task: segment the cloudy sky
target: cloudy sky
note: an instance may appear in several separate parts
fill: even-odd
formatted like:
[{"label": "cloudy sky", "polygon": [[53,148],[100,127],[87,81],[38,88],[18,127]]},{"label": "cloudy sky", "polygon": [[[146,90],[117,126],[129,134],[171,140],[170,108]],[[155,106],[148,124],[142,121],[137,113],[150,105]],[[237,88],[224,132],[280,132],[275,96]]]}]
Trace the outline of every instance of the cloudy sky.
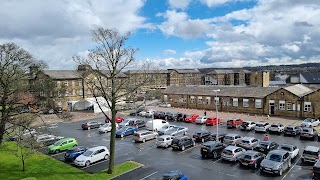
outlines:
[{"label": "cloudy sky", "polygon": [[139,61],[151,60],[161,68],[238,67],[276,64],[293,64],[311,62],[319,62],[320,48],[320,1],[316,0],[84,0],[80,1],[70,0],[1,0],[0,13],[0,44],[7,42],[14,42],[32,53],[34,57],[48,62],[49,69],[75,69],[75,63],[70,59],[77,54],[82,55],[95,45],[91,42],[90,30],[99,27],[116,29],[121,32],[131,31],[132,35],[127,44],[140,49],[135,57]]}]

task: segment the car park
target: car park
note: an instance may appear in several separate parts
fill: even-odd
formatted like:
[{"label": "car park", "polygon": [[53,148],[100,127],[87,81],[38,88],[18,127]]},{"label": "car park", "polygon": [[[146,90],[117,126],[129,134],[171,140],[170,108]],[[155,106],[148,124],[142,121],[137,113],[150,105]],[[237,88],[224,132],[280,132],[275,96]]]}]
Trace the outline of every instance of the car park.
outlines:
[{"label": "car park", "polygon": [[82,154],[76,158],[74,162],[76,166],[88,166],[91,164],[104,159],[107,160],[109,156],[109,150],[104,146],[99,146],[92,148],[88,149]]},{"label": "car park", "polygon": [[205,116],[199,116],[195,121],[196,124],[205,124],[207,119],[207,117]]},{"label": "car park", "polygon": [[271,125],[269,129],[269,133],[276,133],[280,134],[284,132],[284,126],[280,123],[275,123],[271,124]]},{"label": "car park", "polygon": [[161,180],[187,180],[187,176],[181,172],[176,170],[174,171],[169,171],[163,174]]},{"label": "car park", "polygon": [[214,159],[221,156],[221,154],[225,147],[226,147],[223,143],[215,141],[209,141],[207,142],[206,142],[202,145],[200,150],[202,157],[206,158],[209,157],[213,157]]},{"label": "car park", "polygon": [[186,135],[188,130],[188,129],[189,128],[180,126],[176,126],[174,127],[173,127],[167,130],[164,134],[166,135],[177,136]]},{"label": "car park", "polygon": [[227,120],[227,128],[235,128],[239,126],[243,123],[243,120],[241,119],[234,118]]},{"label": "car park", "polygon": [[260,170],[263,172],[265,172],[273,174],[277,174],[281,176],[282,176],[283,172],[290,168],[291,166],[291,157],[289,153],[289,152],[281,150],[274,150],[269,152],[264,160],[263,159],[260,165]]},{"label": "car park", "polygon": [[240,130],[245,130],[249,131],[254,130],[254,129],[256,125],[256,123],[252,121],[243,121],[240,127]]},{"label": "car park", "polygon": [[301,124],[301,127],[311,127],[309,128],[314,127],[315,127],[320,125],[320,123],[319,119],[306,118]]},{"label": "car park", "polygon": [[64,159],[67,161],[73,161],[79,156],[85,152],[88,148],[83,146],[78,146],[74,147],[66,151],[66,153],[64,155]]},{"label": "car park", "polygon": [[163,126],[166,126],[170,124],[166,121],[161,119],[153,119],[155,120],[150,120],[146,122],[146,129],[148,130],[155,131],[159,131],[157,130],[163,128]]},{"label": "car park", "polygon": [[284,135],[290,135],[295,136],[300,134],[301,130],[301,128],[297,126],[291,125],[287,126],[284,128]]},{"label": "car park", "polygon": [[[116,117],[115,119],[116,123],[120,123],[125,119],[122,117]],[[109,123],[109,119],[105,119],[105,123]]]},{"label": "car park", "polygon": [[[210,126],[217,125],[217,121],[216,117],[212,116],[211,116],[207,118],[206,123],[205,121],[206,126]],[[218,118],[218,124],[221,122],[220,118]]]},{"label": "car park", "polygon": [[62,139],[57,141],[53,144],[49,146],[48,147],[48,153],[58,153],[62,151],[67,150],[78,145],[78,143],[76,139],[74,138],[64,138]]},{"label": "car park", "polygon": [[191,138],[187,136],[179,136],[181,137],[176,137],[172,140],[172,144],[171,146],[173,150],[180,150],[184,151],[186,148],[190,147],[195,146],[195,141]]},{"label": "car park", "polygon": [[[224,139],[227,134],[228,133],[218,133],[218,141],[224,143]],[[217,135],[217,133],[214,133],[209,136],[209,141],[216,141]]]},{"label": "car park", "polygon": [[[107,123],[103,125],[98,129],[99,133],[103,134],[104,133],[111,132],[112,128],[112,123]],[[120,128],[119,127],[118,123],[115,123],[116,129]]]},{"label": "car park", "polygon": [[273,150],[278,149],[279,145],[278,143],[269,141],[260,141],[258,146],[255,147],[254,150],[259,152],[267,154],[269,151]]},{"label": "car park", "polygon": [[177,114],[175,113],[169,112],[167,115],[167,120],[176,121],[177,117]]},{"label": "car park", "polygon": [[247,150],[249,149],[252,150],[257,146],[259,145],[260,140],[256,139],[258,138],[250,137],[243,137],[238,145],[238,146],[243,148]]},{"label": "car park", "polygon": [[163,135],[159,137],[158,137],[156,141],[156,143],[157,147],[161,147],[168,148],[170,145],[171,147],[172,141],[174,137],[169,135]]},{"label": "car park", "polygon": [[320,161],[318,160],[314,165],[312,171],[312,179],[315,180],[319,180],[320,178]]},{"label": "car park", "polygon": [[245,152],[245,148],[244,150],[243,148],[231,145],[227,146],[222,152],[221,157],[224,161],[225,160],[234,162],[238,160],[238,158],[243,154],[241,153]]},{"label": "car park", "polygon": [[265,132],[269,131],[270,125],[270,123],[263,121],[259,121],[258,123],[257,121],[255,128],[255,132]]},{"label": "car park", "polygon": [[12,136],[9,136],[9,139],[12,141],[14,141],[18,139],[22,140],[27,138],[34,137],[36,136],[37,132],[33,129],[26,129],[26,130],[19,132],[16,134]]},{"label": "car park", "polygon": [[300,135],[300,139],[308,139],[315,140],[317,138],[318,134],[318,133],[315,129],[311,128],[307,128],[306,127],[302,128]]},{"label": "car park", "polygon": [[299,154],[299,148],[296,146],[292,144],[282,144],[281,146],[280,144],[280,149],[286,151],[288,151],[290,153],[291,159],[292,159],[296,158]]},{"label": "car park", "polygon": [[265,155],[259,152],[251,150],[249,150],[247,151],[242,153],[242,154],[238,159],[240,165],[245,166],[251,167],[255,169],[259,167],[261,162],[265,157]]},{"label": "car park", "polygon": [[210,137],[211,133],[208,131],[202,130],[197,130],[193,135],[193,139],[194,137],[195,141],[202,142],[208,141]]},{"label": "car park", "polygon": [[82,129],[85,130],[89,130],[94,128],[98,128],[102,126],[102,124],[96,121],[88,121],[90,122],[86,122],[82,124]]},{"label": "car park", "polygon": [[317,146],[306,146],[303,151],[302,156],[301,155],[302,162],[309,162],[314,163],[319,160],[320,154],[320,148]]},{"label": "car park", "polygon": [[156,139],[158,137],[158,133],[156,132],[145,130],[142,130],[138,131],[133,134],[133,138],[135,142],[143,142],[143,143],[147,141],[148,140]]},{"label": "car park", "polygon": [[191,123],[196,121],[196,119],[200,116],[196,114],[191,114],[185,118],[185,122],[187,122]]},{"label": "car park", "polygon": [[238,145],[241,141],[242,137],[238,134],[227,134],[224,138],[224,144],[229,145]]},{"label": "car park", "polygon": [[134,126],[127,126],[123,127],[116,132],[116,137],[120,137],[123,138],[124,136],[133,135],[137,130],[138,132],[138,128]]},{"label": "car park", "polygon": [[65,137],[60,136],[56,136],[51,134],[43,134],[41,135],[35,136],[36,143],[37,142],[44,144],[42,145],[48,146],[59,140],[63,139]]}]

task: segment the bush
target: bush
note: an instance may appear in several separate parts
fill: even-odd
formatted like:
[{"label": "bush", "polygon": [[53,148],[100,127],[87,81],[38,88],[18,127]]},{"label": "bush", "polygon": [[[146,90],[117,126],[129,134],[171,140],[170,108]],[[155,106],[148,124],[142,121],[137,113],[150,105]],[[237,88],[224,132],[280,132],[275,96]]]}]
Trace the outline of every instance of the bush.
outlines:
[{"label": "bush", "polygon": [[65,121],[71,121],[73,118],[73,114],[71,114],[71,113],[67,111],[63,111],[62,113],[58,114],[57,114],[59,118],[63,119]]}]

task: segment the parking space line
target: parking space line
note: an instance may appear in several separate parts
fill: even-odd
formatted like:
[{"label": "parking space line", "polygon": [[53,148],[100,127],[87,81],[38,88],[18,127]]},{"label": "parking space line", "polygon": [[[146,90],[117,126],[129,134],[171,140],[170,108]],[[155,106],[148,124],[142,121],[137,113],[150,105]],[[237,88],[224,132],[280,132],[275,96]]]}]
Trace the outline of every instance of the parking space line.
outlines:
[{"label": "parking space line", "polygon": [[179,154],[181,154],[188,151],[193,149],[197,147],[198,146],[200,145],[195,145],[197,146],[192,147],[178,153]]},{"label": "parking space line", "polygon": [[294,164],[287,172],[283,177],[281,180],[283,180],[289,173],[294,167],[297,163],[297,161],[298,163],[301,158],[300,156],[299,158]]},{"label": "parking space line", "polygon": [[218,159],[212,163],[215,163],[221,160],[221,158]]},{"label": "parking space line", "polygon": [[108,161],[109,160],[105,160],[98,162],[85,167],[79,169],[83,169],[82,170],[96,165],[101,163],[104,162]]},{"label": "parking space line", "polygon": [[143,180],[148,178],[152,176],[157,173],[159,172],[157,171],[144,177],[139,180]]},{"label": "parking space line", "polygon": [[66,152],[61,152],[56,154],[51,155],[49,156],[54,157],[60,155]]}]

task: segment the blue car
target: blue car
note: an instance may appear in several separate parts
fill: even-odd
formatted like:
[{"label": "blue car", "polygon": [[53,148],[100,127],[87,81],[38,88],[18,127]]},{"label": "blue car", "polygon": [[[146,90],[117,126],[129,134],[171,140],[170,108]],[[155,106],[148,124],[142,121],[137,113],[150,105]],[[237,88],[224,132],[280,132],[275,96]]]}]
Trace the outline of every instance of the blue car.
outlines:
[{"label": "blue car", "polygon": [[73,161],[79,156],[84,153],[87,149],[88,148],[81,146],[77,146],[79,147],[74,147],[68,150],[67,151],[64,156],[65,160],[68,161]]},{"label": "blue car", "polygon": [[116,132],[116,137],[120,137],[123,138],[124,136],[133,135],[135,131],[136,132],[138,129],[138,128],[134,126],[126,126],[124,127],[123,127]]},{"label": "blue car", "polygon": [[187,180],[187,176],[181,172],[179,171],[175,170],[173,171],[169,171],[163,174],[163,175],[161,179],[162,180]]}]

